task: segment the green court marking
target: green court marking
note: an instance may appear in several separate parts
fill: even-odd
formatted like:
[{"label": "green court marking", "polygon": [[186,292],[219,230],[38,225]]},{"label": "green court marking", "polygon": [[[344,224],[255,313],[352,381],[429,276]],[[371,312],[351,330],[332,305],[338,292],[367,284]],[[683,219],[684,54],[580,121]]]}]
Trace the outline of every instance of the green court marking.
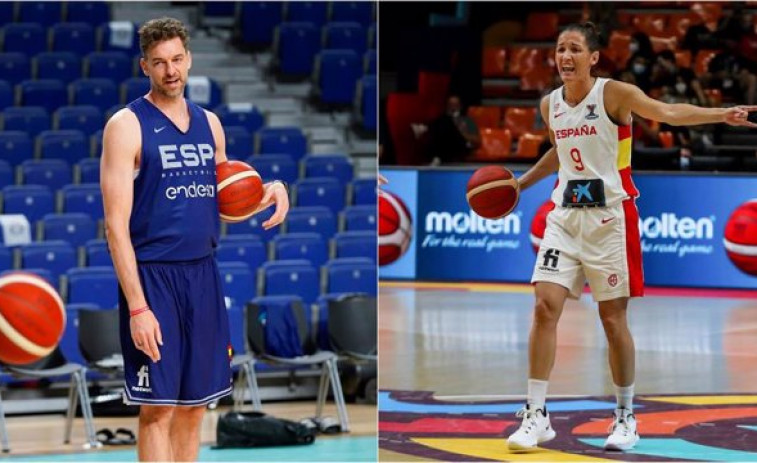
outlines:
[{"label": "green court marking", "polygon": [[[377,461],[377,439],[372,436],[358,436],[354,437],[318,437],[313,445],[242,449],[230,449],[214,450],[207,446],[201,447],[198,459],[202,461],[226,461],[281,462],[295,461],[340,462]],[[124,461],[132,462],[137,461],[136,448],[131,448],[127,450],[105,450],[76,453],[15,456],[3,456],[1,460],[18,461],[42,461],[51,462],[74,461],[105,461],[109,462]]]}]

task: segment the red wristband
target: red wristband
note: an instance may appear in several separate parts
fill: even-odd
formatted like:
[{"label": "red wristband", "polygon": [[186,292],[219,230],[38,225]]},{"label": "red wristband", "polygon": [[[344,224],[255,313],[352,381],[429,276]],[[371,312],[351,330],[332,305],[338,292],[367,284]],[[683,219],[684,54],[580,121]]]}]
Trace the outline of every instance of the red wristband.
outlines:
[{"label": "red wristband", "polygon": [[146,306],[134,310],[130,310],[129,315],[130,313],[130,317],[133,317],[142,313],[150,310],[150,307],[146,305]]}]

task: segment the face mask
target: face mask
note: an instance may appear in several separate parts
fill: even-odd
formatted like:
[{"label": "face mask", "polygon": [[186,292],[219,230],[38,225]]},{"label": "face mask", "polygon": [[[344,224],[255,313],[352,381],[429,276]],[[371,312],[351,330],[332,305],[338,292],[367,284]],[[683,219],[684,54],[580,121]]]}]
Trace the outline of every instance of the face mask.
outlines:
[{"label": "face mask", "polygon": [[724,79],[722,84],[725,89],[731,88],[733,84],[733,80],[729,78],[725,79]]},{"label": "face mask", "polygon": [[637,52],[639,50],[639,46],[637,42],[630,42],[629,45],[629,50],[632,54]]},{"label": "face mask", "polygon": [[458,118],[460,115],[460,111],[454,111],[449,113],[451,117],[456,118]]},{"label": "face mask", "polygon": [[675,84],[675,88],[678,93],[681,94],[685,93],[687,86],[685,83],[679,82]]},{"label": "face mask", "polygon": [[635,74],[641,74],[645,72],[646,68],[647,67],[643,64],[639,63],[635,63],[634,65],[633,63],[633,70]]}]

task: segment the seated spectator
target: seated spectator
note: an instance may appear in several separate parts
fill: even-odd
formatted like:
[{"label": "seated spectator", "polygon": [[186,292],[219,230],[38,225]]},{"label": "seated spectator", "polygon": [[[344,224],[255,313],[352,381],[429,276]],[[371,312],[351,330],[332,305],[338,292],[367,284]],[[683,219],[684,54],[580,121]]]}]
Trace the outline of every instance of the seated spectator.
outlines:
[{"label": "seated spectator", "polygon": [[720,88],[724,99],[741,102],[751,105],[755,104],[757,93],[757,76],[749,70],[749,64],[739,57],[729,51],[719,53],[708,63],[708,72],[703,79],[708,88]]},{"label": "seated spectator", "polygon": [[430,123],[427,129],[428,147],[429,156],[432,160],[432,164],[436,165],[441,162],[461,162],[478,148],[481,142],[479,130],[474,121],[464,113],[460,98],[456,95],[448,96],[446,112]]},{"label": "seated spectator", "polygon": [[693,58],[695,57],[700,50],[716,50],[721,48],[721,42],[713,31],[708,28],[707,25],[700,21],[700,22],[691,24],[687,30],[682,42],[680,48],[684,50],[690,50]]}]

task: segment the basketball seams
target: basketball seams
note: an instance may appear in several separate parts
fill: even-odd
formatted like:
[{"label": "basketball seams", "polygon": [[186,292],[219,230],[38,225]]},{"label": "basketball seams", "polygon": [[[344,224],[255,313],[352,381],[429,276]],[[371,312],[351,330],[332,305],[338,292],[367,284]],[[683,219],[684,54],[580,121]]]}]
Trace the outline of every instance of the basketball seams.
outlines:
[{"label": "basketball seams", "polygon": [[29,354],[41,357],[48,355],[54,348],[57,342],[50,347],[41,346],[30,340],[13,327],[0,311],[0,333],[10,340],[15,346]]},{"label": "basketball seams", "polygon": [[723,242],[725,247],[727,251],[745,256],[757,256],[757,246],[753,245],[747,245],[735,243],[724,238]]},{"label": "basketball seams", "polygon": [[258,172],[253,170],[249,170],[245,171],[239,172],[233,174],[226,178],[218,184],[217,189],[219,193],[225,188],[231,184],[235,182],[243,180],[247,178],[254,177],[261,178]]},{"label": "basketball seams", "polygon": [[517,180],[513,178],[508,179],[498,180],[488,182],[478,186],[472,189],[467,192],[466,197],[469,201],[476,195],[482,192],[497,188],[504,187],[511,187],[517,190]]},{"label": "basketball seams", "polygon": [[225,221],[233,223],[240,222],[245,220],[251,217],[255,214],[255,211],[254,211],[250,213],[242,216],[231,216],[221,213],[219,213],[220,217]]},{"label": "basketball seams", "polygon": [[56,290],[45,280],[31,273],[23,273],[20,272],[0,277],[0,290],[7,285],[15,283],[24,283],[36,286],[49,294],[56,302],[62,313],[62,317],[65,323],[66,318],[65,309],[65,305]]}]

